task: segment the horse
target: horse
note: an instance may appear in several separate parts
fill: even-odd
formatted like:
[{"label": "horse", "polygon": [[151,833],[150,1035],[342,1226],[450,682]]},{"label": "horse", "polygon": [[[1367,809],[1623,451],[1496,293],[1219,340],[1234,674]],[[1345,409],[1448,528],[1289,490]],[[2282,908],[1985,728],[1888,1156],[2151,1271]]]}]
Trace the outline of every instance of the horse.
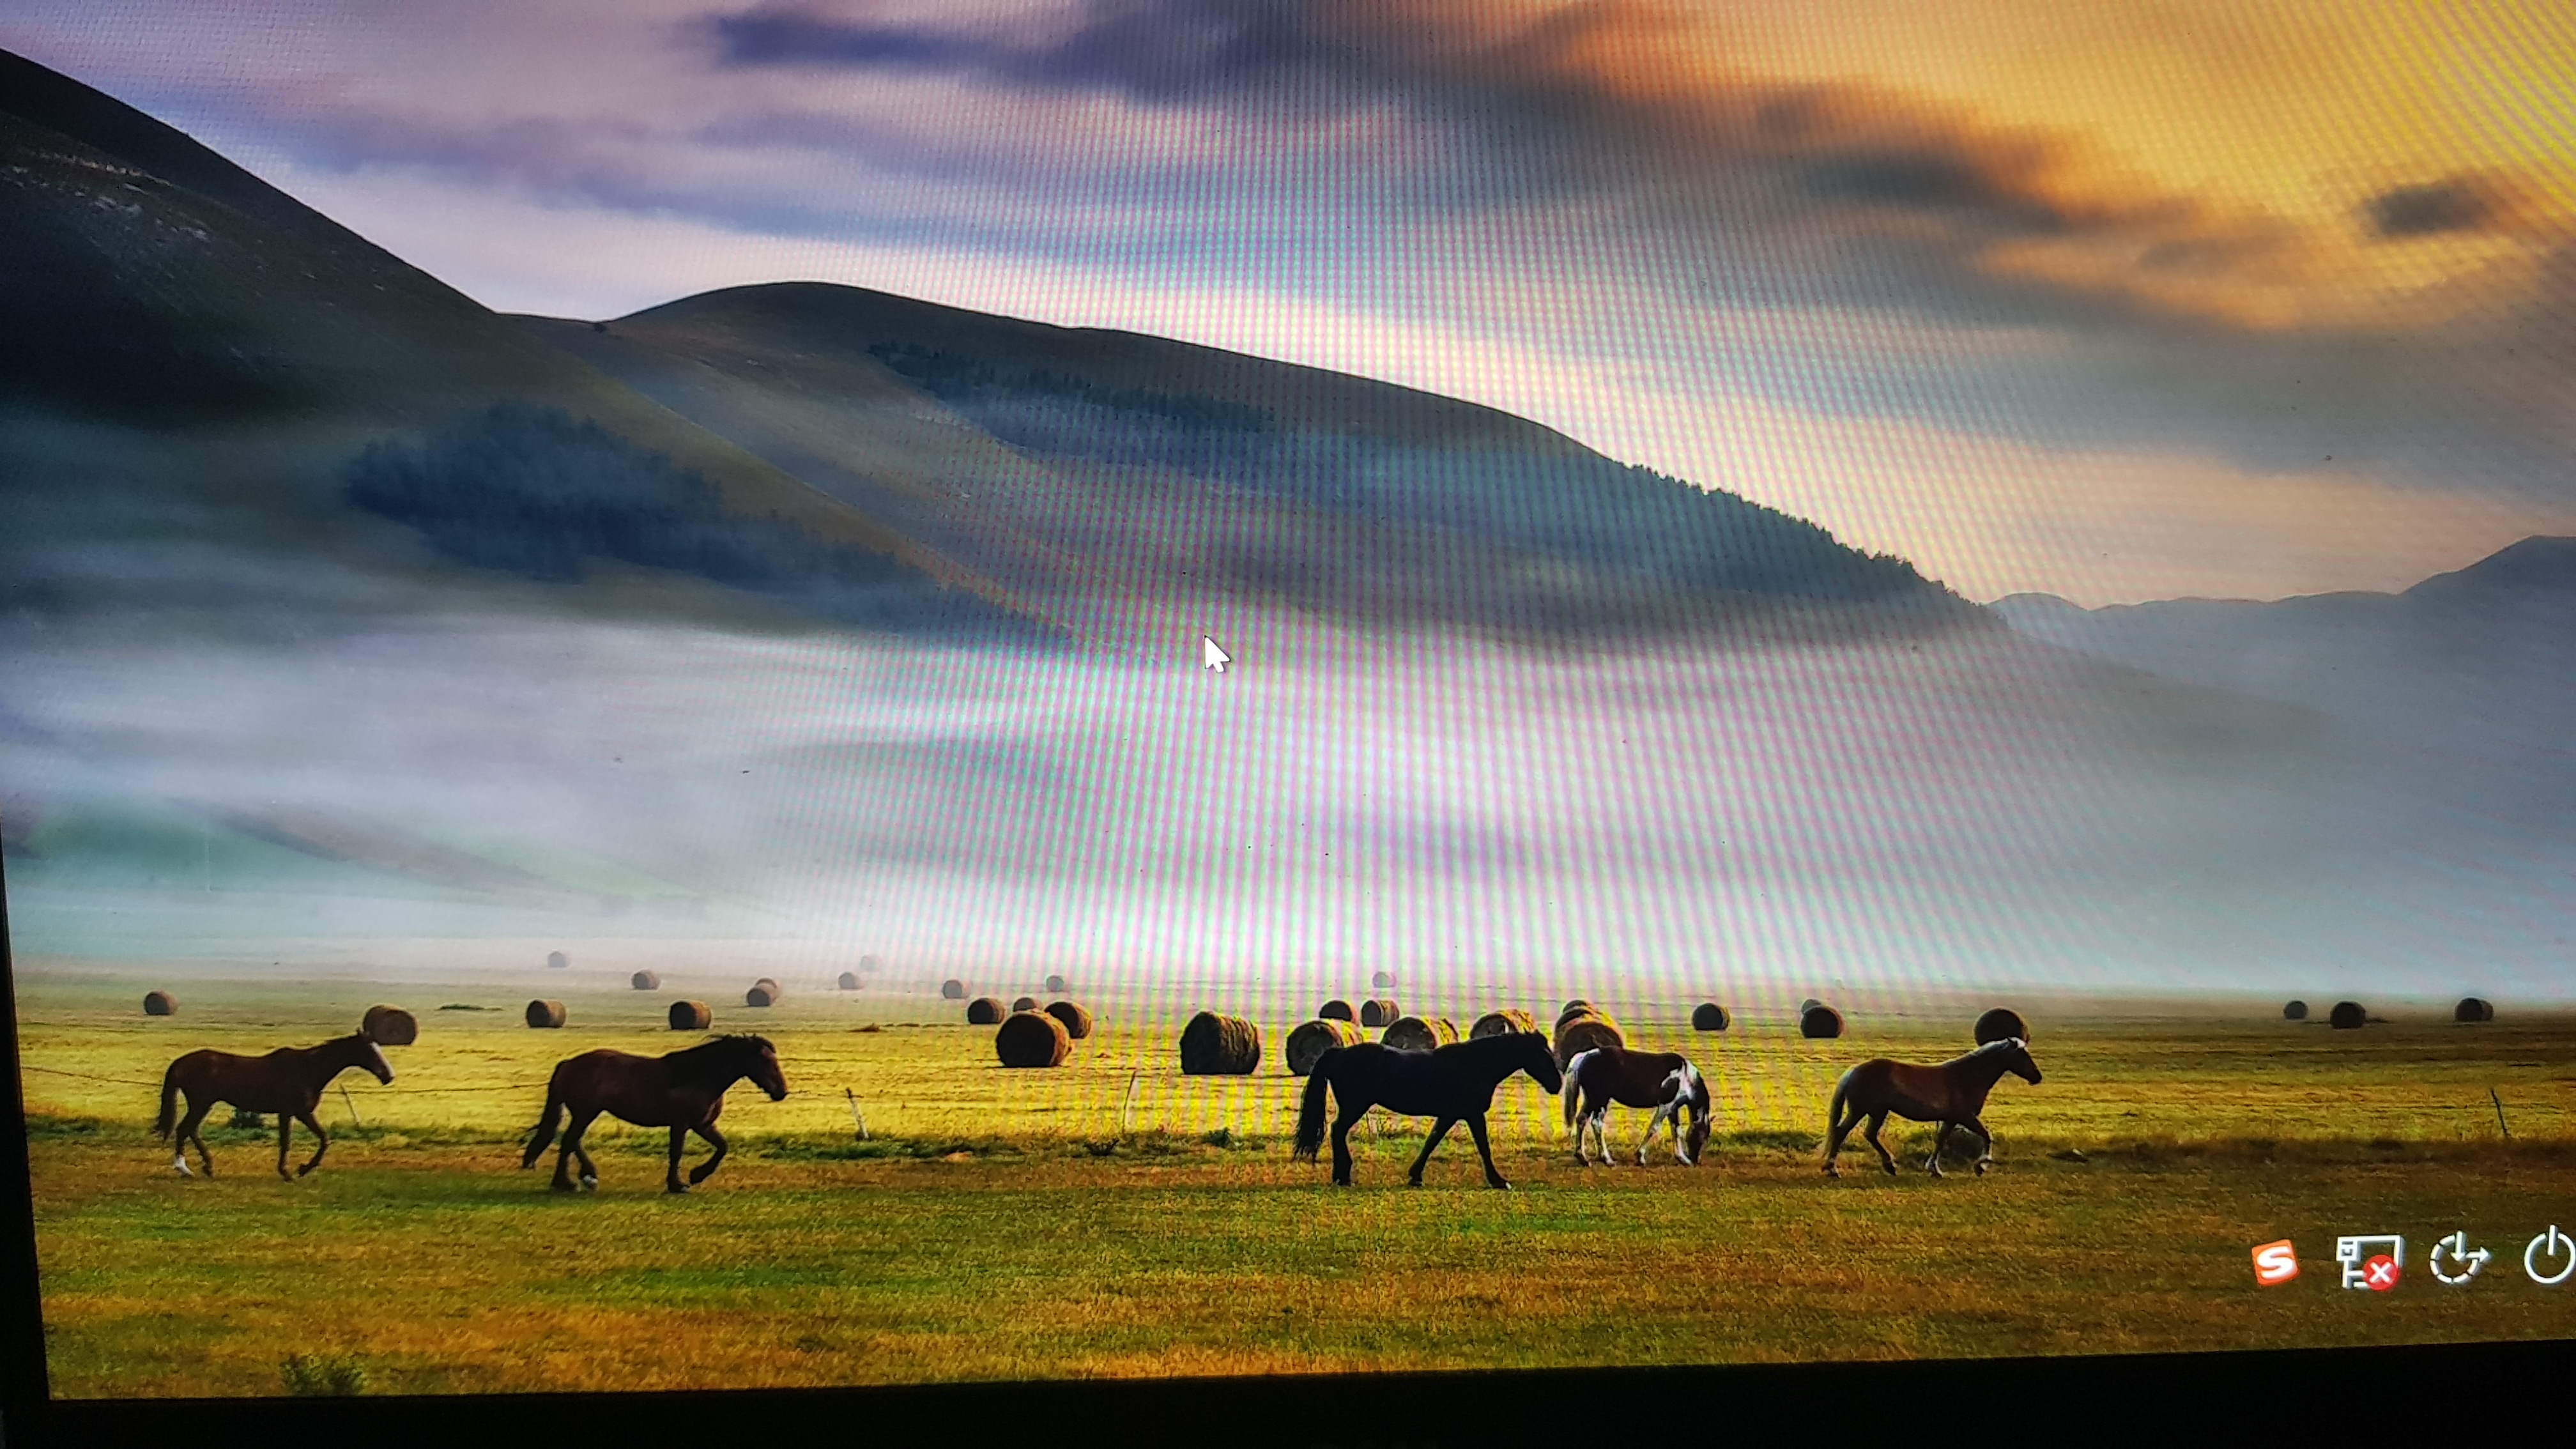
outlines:
[{"label": "horse", "polygon": [[585,1132],[603,1111],[637,1126],[670,1128],[666,1193],[687,1193],[678,1170],[686,1137],[693,1131],[712,1146],[714,1155],[688,1173],[688,1184],[704,1183],[728,1153],[728,1144],[714,1126],[726,1093],[738,1081],[748,1077],[775,1102],[789,1094],[772,1043],[757,1036],[727,1036],[654,1058],[608,1049],[596,1050],[560,1061],[550,1079],[546,1104],[526,1146],[521,1170],[535,1166],[569,1113],[551,1187],[558,1192],[576,1191],[568,1170],[572,1158],[580,1160],[580,1191],[596,1191],[597,1171],[581,1142]]},{"label": "horse", "polygon": [[1440,1046],[1428,1052],[1396,1050],[1375,1041],[1328,1049],[1313,1064],[1302,1098],[1293,1153],[1295,1160],[1314,1162],[1325,1135],[1325,1102],[1328,1086],[1340,1108],[1331,1129],[1334,1185],[1352,1186],[1353,1163],[1346,1139],[1350,1128],[1375,1104],[1406,1115],[1435,1117],[1435,1124],[1409,1171],[1410,1186],[1421,1187],[1426,1163],[1447,1132],[1462,1119],[1467,1123],[1482,1161],[1488,1186],[1506,1191],[1510,1186],[1492,1162],[1486,1119],[1497,1085],[1516,1071],[1525,1071],[1551,1095],[1558,1092],[1564,1082],[1543,1035],[1515,1033]]},{"label": "horse", "polygon": [[[1612,1104],[1654,1109],[1636,1153],[1637,1166],[1644,1167],[1655,1128],[1669,1125],[1676,1157],[1682,1165],[1697,1165],[1712,1127],[1711,1095],[1706,1081],[1687,1058],[1677,1053],[1646,1053],[1611,1044],[1576,1053],[1564,1071],[1565,1122],[1574,1133],[1577,1162],[1589,1166],[1586,1133],[1600,1141],[1603,1163],[1612,1161],[1606,1139],[1606,1117]],[[1685,1143],[1680,1123],[1685,1114],[1692,1120]]]},{"label": "horse", "polygon": [[1929,1067],[1876,1058],[1849,1069],[1839,1080],[1832,1096],[1824,1170],[1828,1177],[1839,1177],[1835,1160],[1850,1130],[1867,1117],[1866,1141],[1876,1150],[1888,1175],[1897,1173],[1896,1163],[1879,1138],[1881,1126],[1891,1112],[1913,1121],[1937,1121],[1941,1124],[1925,1167],[1933,1176],[1943,1176],[1938,1159],[1953,1127],[1963,1127],[1977,1134],[1983,1147],[1974,1167],[1983,1176],[1992,1160],[1992,1137],[1978,1117],[1993,1086],[2008,1071],[2036,1086],[2043,1079],[2022,1038],[2004,1038],[1947,1062]]},{"label": "horse", "polygon": [[[217,1103],[228,1103],[242,1111],[275,1113],[278,1119],[278,1174],[288,1182],[314,1172],[330,1146],[328,1136],[314,1115],[324,1089],[342,1072],[353,1067],[366,1069],[381,1083],[390,1084],[396,1075],[376,1043],[363,1032],[308,1047],[278,1049],[256,1057],[211,1050],[198,1050],[176,1058],[164,1072],[155,1138],[174,1141],[174,1170],[183,1177],[192,1175],[185,1159],[187,1145],[194,1142],[209,1179],[216,1171],[201,1131],[202,1120]],[[290,1175],[287,1166],[292,1126],[298,1119],[316,1136],[318,1145],[310,1160]],[[186,1114],[174,1123],[176,1099],[185,1094]]]}]

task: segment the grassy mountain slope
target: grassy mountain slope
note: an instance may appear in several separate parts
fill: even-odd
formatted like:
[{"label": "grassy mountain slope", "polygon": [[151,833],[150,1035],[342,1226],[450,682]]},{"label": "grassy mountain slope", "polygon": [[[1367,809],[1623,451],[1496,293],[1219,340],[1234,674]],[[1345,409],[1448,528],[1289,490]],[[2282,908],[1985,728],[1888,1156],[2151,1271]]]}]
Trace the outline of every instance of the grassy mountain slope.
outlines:
[{"label": "grassy mountain slope", "polygon": [[[881,554],[900,569],[973,588],[981,582],[876,522],[650,402],[287,197],[169,127],[25,60],[0,53],[0,248],[13,262],[0,270],[0,415],[21,429],[107,427],[133,431],[145,444],[114,490],[203,506],[274,544],[325,543],[340,557],[387,552],[381,530],[345,506],[341,469],[364,443],[460,426],[499,403],[554,409],[597,425],[706,479],[735,514],[784,522],[826,544]],[[140,455],[176,451],[187,461],[155,470]],[[19,476],[42,471],[45,459],[21,455]]]},{"label": "grassy mountain slope", "polygon": [[1822,529],[1738,498],[1618,464],[1546,428],[1492,409],[1358,378],[1129,333],[1044,326],[845,287],[801,283],[722,289],[594,327],[529,318],[524,325],[819,488],[907,522],[943,549],[1042,595],[1238,596],[1378,622],[1423,621],[1546,634],[1588,633],[1825,610],[1875,626],[1975,625],[1979,613],[1897,561],[1844,548]]}]

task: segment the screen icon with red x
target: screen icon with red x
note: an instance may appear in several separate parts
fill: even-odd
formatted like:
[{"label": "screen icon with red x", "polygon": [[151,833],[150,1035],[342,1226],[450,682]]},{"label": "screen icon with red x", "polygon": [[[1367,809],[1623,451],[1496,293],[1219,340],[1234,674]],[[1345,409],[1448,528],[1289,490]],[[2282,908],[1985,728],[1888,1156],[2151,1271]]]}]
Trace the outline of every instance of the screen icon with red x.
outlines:
[{"label": "screen icon with red x", "polygon": [[2342,1269],[2341,1281],[2343,1288],[2385,1292],[2396,1287],[2402,1272],[2404,1246],[2402,1238],[2395,1235],[2340,1236],[2337,1241],[2336,1258]]}]

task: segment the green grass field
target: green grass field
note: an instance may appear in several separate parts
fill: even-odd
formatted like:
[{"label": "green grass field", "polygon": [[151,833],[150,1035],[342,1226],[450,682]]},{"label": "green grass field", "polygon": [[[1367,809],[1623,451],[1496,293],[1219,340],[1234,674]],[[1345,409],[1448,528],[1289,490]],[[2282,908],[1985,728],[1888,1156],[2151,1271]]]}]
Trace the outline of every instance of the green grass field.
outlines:
[{"label": "green grass field", "polygon": [[[1248,1080],[1180,1077],[1175,1018],[1112,999],[1066,1069],[1006,1072],[954,1008],[923,995],[798,993],[765,1013],[687,981],[658,994],[539,980],[572,1009],[566,1030],[530,1031],[517,1016],[530,986],[189,983],[179,1017],[143,1019],[139,977],[25,975],[19,1005],[51,1367],[57,1394],[282,1394],[291,1353],[357,1370],[368,1392],[781,1386],[967,1379],[2113,1352],[2576,1335],[2576,1287],[2538,1288],[2520,1271],[2521,1244],[2552,1221],[2576,1227],[2576,1020],[2527,1018],[2465,1028],[2420,1011],[2350,1034],[2214,1009],[2029,1012],[2044,1085],[2005,1080],[1988,1110],[2002,1168],[1987,1179],[1921,1174],[1922,1131],[1889,1132],[1918,1159],[1890,1181],[1861,1152],[1829,1183],[1814,1151],[1833,1077],[1873,1054],[1935,1061],[1966,1045],[1956,1010],[1855,1009],[1844,1040],[1811,1043],[1758,1012],[1721,1037],[1690,1033],[1677,1006],[1612,1002],[1636,1043],[1689,1050],[1717,1086],[1720,1134],[1703,1166],[1575,1167],[1552,1098],[1516,1079],[1497,1110],[1497,1155],[1519,1191],[1486,1192],[1463,1131],[1444,1146],[1420,1192],[1402,1185],[1420,1124],[1379,1114],[1358,1134],[1360,1187],[1339,1192],[1287,1153],[1294,1088],[1276,1054],[1292,1015],[1264,1014],[1265,1070]],[[660,1194],[660,1132],[599,1127],[600,1192],[560,1198],[516,1161],[553,1061],[595,1045],[658,1053],[695,1040],[658,1024],[675,993],[714,1001],[719,1025],[775,1040],[795,1095],[777,1105],[738,1087],[723,1121],[737,1148],[719,1175],[687,1199]],[[279,1182],[272,1133],[211,1131],[221,1176],[182,1182],[147,1131],[160,1068],[199,1045],[247,1051],[339,1034],[375,999],[408,1005],[424,1025],[389,1088],[353,1073],[322,1113],[336,1144],[316,1177]],[[2385,1296],[2337,1288],[2334,1236],[2404,1233],[2408,1277]],[[2455,1227],[2498,1254],[2484,1277],[2461,1289],[2434,1283],[2421,1254]],[[2286,1235],[2300,1248],[2300,1281],[2257,1290],[2247,1250]],[[1614,1114],[1613,1143],[1632,1150],[1644,1113]]]}]

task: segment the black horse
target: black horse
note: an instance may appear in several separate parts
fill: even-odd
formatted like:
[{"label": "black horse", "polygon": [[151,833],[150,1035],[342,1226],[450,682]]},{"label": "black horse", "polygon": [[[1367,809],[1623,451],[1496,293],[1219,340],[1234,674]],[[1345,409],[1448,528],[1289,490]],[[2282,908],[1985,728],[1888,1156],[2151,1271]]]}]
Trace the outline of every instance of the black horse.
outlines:
[{"label": "black horse", "polygon": [[713,1146],[713,1155],[688,1174],[689,1183],[704,1183],[726,1156],[729,1147],[715,1126],[727,1090],[747,1076],[775,1102],[789,1093],[772,1044],[756,1036],[723,1036],[704,1044],[656,1057],[644,1057],[605,1048],[560,1061],[551,1079],[542,1117],[529,1136],[522,1170],[535,1166],[569,1113],[552,1185],[555,1191],[574,1191],[569,1161],[579,1159],[582,1189],[595,1191],[598,1175],[581,1139],[597,1116],[608,1113],[635,1125],[669,1127],[666,1191],[676,1194],[688,1192],[678,1171],[685,1139],[693,1131]]},{"label": "black horse", "polygon": [[1510,1185],[1494,1167],[1485,1119],[1498,1085],[1516,1071],[1525,1071],[1551,1095],[1559,1092],[1563,1079],[1544,1036],[1533,1033],[1512,1033],[1441,1046],[1429,1052],[1397,1050],[1372,1041],[1326,1050],[1313,1065],[1302,1098],[1294,1150],[1296,1160],[1315,1161],[1325,1136],[1325,1102],[1328,1086],[1340,1108],[1331,1130],[1334,1184],[1351,1186],[1353,1163],[1347,1144],[1348,1130],[1375,1104],[1406,1115],[1434,1117],[1435,1124],[1410,1170],[1410,1184],[1419,1188],[1428,1159],[1448,1131],[1462,1119],[1469,1125],[1490,1187],[1507,1190]]}]

